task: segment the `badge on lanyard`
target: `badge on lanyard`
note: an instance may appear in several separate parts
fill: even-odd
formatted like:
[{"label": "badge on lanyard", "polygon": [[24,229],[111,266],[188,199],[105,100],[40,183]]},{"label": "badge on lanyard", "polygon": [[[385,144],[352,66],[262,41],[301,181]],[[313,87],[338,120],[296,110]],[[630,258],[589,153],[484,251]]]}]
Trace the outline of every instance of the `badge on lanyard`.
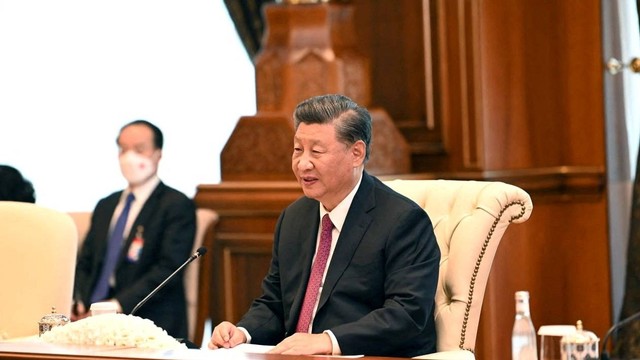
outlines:
[{"label": "badge on lanyard", "polygon": [[136,235],[131,244],[128,250],[127,257],[128,261],[134,263],[138,261],[142,250],[144,246],[144,240],[143,236],[144,228],[141,224],[136,229]]}]

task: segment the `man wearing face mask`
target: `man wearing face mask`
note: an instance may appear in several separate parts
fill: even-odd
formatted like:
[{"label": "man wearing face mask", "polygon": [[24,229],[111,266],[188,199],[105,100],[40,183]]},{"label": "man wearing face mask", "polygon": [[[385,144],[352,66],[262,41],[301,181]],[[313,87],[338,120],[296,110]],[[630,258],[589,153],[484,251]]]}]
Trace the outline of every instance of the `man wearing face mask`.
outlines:
[{"label": "man wearing face mask", "polygon": [[[194,202],[182,193],[164,184],[157,175],[157,168],[162,155],[163,138],[162,131],[146,120],[136,120],[122,127],[117,138],[121,171],[128,184],[127,188],[109,195],[98,202],[92,214],[91,225],[78,256],[75,279],[75,302],[71,317],[73,321],[89,316],[90,304],[102,301],[113,301],[121,313],[127,314],[185,261],[191,253],[194,239],[196,222]],[[178,276],[173,279],[136,311],[135,315],[150,320],[176,338],[187,338],[186,302],[182,277]]]}]

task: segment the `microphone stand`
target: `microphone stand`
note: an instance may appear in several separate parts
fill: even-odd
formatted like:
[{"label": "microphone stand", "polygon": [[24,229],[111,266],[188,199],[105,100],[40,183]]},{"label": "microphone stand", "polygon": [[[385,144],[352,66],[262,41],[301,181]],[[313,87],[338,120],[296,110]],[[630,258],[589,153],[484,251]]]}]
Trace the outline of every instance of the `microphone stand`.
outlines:
[{"label": "microphone stand", "polygon": [[206,247],[201,247],[192,255],[178,268],[170,275],[150,293],[141,301],[136,305],[130,313],[130,315],[134,315],[141,306],[142,306],[154,295],[169,281],[179,272],[186,266],[199,257],[205,254],[207,250]]},{"label": "microphone stand", "polygon": [[600,358],[602,360],[609,360],[609,355],[606,348],[607,342],[613,333],[618,330],[630,323],[640,318],[640,311],[626,318],[621,321],[610,328],[607,332],[603,340],[601,353]]}]

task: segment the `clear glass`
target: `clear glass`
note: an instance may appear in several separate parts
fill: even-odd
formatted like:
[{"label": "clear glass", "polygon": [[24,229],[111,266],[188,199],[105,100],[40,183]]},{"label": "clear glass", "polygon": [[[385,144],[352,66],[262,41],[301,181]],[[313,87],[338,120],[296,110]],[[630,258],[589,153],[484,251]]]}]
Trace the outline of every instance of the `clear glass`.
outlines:
[{"label": "clear glass", "polygon": [[562,360],[561,351],[561,340],[564,336],[574,334],[576,331],[576,326],[572,325],[545,325],[539,327],[538,332],[540,345],[539,348],[539,360]]},{"label": "clear glass", "polygon": [[525,291],[518,291],[515,296],[516,302],[516,312],[512,335],[512,360],[537,360],[537,353],[536,334],[534,326],[530,316],[529,305],[529,294]]}]

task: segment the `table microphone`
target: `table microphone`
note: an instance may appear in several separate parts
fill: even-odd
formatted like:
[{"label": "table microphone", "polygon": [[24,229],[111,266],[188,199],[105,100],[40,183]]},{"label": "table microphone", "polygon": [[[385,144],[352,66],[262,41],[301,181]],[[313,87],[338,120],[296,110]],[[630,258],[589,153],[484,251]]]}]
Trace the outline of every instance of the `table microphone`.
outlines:
[{"label": "table microphone", "polygon": [[607,332],[604,338],[602,345],[602,349],[600,357],[601,360],[609,360],[609,355],[606,349],[607,342],[611,335],[616,331],[630,323],[640,318],[640,312],[637,312],[619,322],[611,327]]},{"label": "table microphone", "polygon": [[200,247],[178,268],[161,283],[150,293],[136,305],[130,313],[130,315],[134,315],[138,309],[142,306],[154,295],[169,281],[179,272],[186,266],[194,260],[203,255],[207,252],[207,247]]}]

